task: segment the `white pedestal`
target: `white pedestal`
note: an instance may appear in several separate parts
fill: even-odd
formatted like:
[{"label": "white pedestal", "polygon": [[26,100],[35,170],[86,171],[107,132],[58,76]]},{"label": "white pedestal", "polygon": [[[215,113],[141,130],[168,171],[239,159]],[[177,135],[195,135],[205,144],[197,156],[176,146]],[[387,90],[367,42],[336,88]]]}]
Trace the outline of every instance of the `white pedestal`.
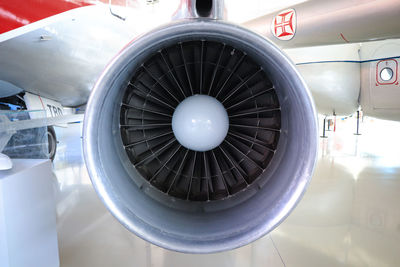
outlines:
[{"label": "white pedestal", "polygon": [[56,226],[56,212],[54,190],[53,185],[56,178],[52,172],[51,162],[48,160],[24,159],[13,159],[13,169],[0,172],[0,267],[58,267],[59,263],[58,244]]}]

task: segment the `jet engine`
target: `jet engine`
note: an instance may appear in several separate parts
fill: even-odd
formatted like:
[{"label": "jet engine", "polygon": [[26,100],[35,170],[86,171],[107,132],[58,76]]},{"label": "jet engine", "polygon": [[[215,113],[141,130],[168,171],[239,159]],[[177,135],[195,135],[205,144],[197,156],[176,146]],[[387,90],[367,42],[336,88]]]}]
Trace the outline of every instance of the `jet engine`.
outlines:
[{"label": "jet engine", "polygon": [[93,185],[107,208],[127,229],[146,240],[159,246],[176,251],[192,253],[208,253],[231,249],[248,244],[268,233],[285,219],[304,193],[312,175],[317,153],[317,121],[315,109],[307,87],[292,63],[278,48],[262,37],[241,27],[216,20],[199,18],[180,21],[154,30],[131,42],[107,67],[93,89],[86,111],[84,125],[84,156]]}]

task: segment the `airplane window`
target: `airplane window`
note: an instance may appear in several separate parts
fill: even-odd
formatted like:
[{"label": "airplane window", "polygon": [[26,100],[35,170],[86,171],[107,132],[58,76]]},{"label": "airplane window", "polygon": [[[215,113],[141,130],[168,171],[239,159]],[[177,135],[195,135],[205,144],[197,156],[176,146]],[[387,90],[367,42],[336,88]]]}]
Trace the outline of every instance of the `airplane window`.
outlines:
[{"label": "airplane window", "polygon": [[387,67],[386,67],[382,69],[380,73],[380,78],[384,81],[388,81],[392,79],[393,77],[393,70],[391,68]]}]

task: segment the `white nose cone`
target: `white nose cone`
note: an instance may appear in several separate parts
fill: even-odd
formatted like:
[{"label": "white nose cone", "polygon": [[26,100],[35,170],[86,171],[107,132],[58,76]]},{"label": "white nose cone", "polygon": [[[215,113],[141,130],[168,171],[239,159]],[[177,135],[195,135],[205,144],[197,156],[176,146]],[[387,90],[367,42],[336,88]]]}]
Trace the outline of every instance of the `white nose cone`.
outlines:
[{"label": "white nose cone", "polygon": [[185,99],[176,108],[172,118],[172,128],[176,138],[182,146],[195,151],[207,151],[219,146],[226,137],[229,127],[229,120],[228,115],[223,105],[213,97],[205,95],[195,95]]}]

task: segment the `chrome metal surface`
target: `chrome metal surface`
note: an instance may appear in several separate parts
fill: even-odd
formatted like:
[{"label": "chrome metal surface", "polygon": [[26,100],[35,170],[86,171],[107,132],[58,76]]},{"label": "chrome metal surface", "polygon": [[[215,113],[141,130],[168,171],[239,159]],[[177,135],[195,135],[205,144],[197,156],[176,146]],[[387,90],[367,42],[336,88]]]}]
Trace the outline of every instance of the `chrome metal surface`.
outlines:
[{"label": "chrome metal surface", "polygon": [[182,0],[177,10],[173,16],[173,19],[183,19],[200,18],[204,18],[218,20],[224,19],[226,18],[224,6],[224,0]]},{"label": "chrome metal surface", "polygon": [[[85,159],[93,184],[101,199],[114,216],[129,230],[152,243],[172,250],[195,253],[208,253],[226,250],[242,246],[263,236],[283,221],[302,196],[310,179],[314,166],[317,150],[317,130],[315,110],[310,96],[304,82],[291,62],[273,45],[263,38],[242,28],[228,24],[211,20],[194,21],[190,20],[166,26],[155,30],[139,38],[118,55],[108,66],[94,88],[87,107],[84,125],[84,151]],[[274,85],[281,107],[281,124],[282,131],[276,152],[267,170],[263,174],[265,178],[255,183],[249,188],[226,200],[198,203],[161,195],[152,187],[143,182],[142,177],[129,161],[119,134],[119,125],[120,109],[124,91],[130,78],[143,63],[148,56],[157,52],[161,48],[190,37],[194,40],[218,40],[246,52],[247,56],[259,63]]]}]

